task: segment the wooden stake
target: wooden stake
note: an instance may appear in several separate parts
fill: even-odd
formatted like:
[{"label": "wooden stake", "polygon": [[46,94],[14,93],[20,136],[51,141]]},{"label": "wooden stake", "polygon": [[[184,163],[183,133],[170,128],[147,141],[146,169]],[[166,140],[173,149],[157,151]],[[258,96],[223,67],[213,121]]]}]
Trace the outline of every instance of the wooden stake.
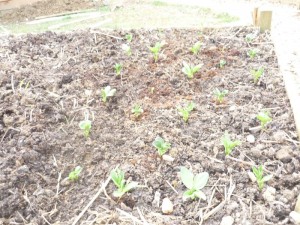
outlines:
[{"label": "wooden stake", "polygon": [[257,19],[258,13],[258,7],[256,7],[253,9],[252,16],[253,20],[253,24],[254,26],[258,26],[258,19],[257,21],[258,17]]},{"label": "wooden stake", "polygon": [[272,13],[272,11],[260,11],[259,9],[257,17],[259,28],[260,26],[260,31],[263,32],[267,30],[271,30]]}]

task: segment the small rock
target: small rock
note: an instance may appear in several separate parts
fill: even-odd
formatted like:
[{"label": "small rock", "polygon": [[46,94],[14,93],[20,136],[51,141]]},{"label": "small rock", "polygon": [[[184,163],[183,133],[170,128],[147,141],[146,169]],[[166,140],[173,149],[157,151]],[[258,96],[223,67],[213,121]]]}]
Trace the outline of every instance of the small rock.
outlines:
[{"label": "small rock", "polygon": [[274,140],[280,143],[284,142],[286,139],[285,133],[286,132],[282,131],[278,130],[280,131],[276,131],[273,136]]},{"label": "small rock", "polygon": [[164,198],[162,202],[162,212],[165,214],[171,214],[173,211],[173,204],[170,200],[169,198]]},{"label": "small rock", "polygon": [[254,136],[250,134],[251,135],[247,135],[246,140],[250,143],[254,143],[255,141],[255,137]]},{"label": "small rock", "polygon": [[232,225],[234,222],[234,218],[230,216],[224,216],[222,219],[221,224],[219,225]]},{"label": "small rock", "polygon": [[289,214],[289,215],[294,223],[294,224],[299,225],[300,225],[300,213],[293,211]]},{"label": "small rock", "polygon": [[230,106],[229,111],[235,111],[236,110],[236,106],[235,105],[231,105],[233,106]]},{"label": "small rock", "polygon": [[262,196],[263,196],[264,199],[268,202],[273,202],[275,199],[276,189],[272,187],[267,187],[266,191],[264,192]]},{"label": "small rock", "polygon": [[257,180],[254,174],[250,171],[248,171],[248,175],[251,181],[252,183],[253,181],[253,183],[257,181]]},{"label": "small rock", "polygon": [[152,202],[152,206],[155,207],[159,207],[160,200],[161,194],[159,191],[156,191],[154,195],[154,200]]},{"label": "small rock", "polygon": [[66,179],[62,180],[60,185],[63,187],[65,186],[69,186],[71,183],[69,179],[68,178],[64,178]]},{"label": "small rock", "polygon": [[300,213],[300,195],[299,193],[297,200],[294,211],[298,213]]},{"label": "small rock", "polygon": [[295,199],[295,195],[294,191],[286,189],[287,190],[283,190],[282,193],[283,197],[284,197],[290,202],[291,202]]},{"label": "small rock", "polygon": [[162,159],[169,162],[173,162],[174,160],[174,158],[172,156],[168,155],[164,155],[163,154]]},{"label": "small rock", "polygon": [[276,158],[284,163],[287,163],[291,161],[292,160],[292,156],[290,155],[289,148],[285,147],[276,152],[276,156],[275,156]]}]

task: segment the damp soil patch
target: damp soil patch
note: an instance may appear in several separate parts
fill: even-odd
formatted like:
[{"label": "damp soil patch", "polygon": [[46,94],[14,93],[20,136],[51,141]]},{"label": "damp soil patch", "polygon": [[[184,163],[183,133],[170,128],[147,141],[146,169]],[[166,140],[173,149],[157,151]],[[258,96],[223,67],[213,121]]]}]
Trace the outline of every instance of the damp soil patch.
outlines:
[{"label": "damp soil patch", "polygon": [[[191,30],[183,29],[112,31],[78,31],[70,33],[58,33],[48,32],[35,35],[9,36],[0,38],[0,219],[3,224],[70,224],[94,196],[116,166],[124,171],[126,180],[139,182],[139,186],[119,199],[112,196],[116,188],[111,181],[77,224],[134,224],[133,220],[124,211],[140,221],[146,220],[149,224],[219,224],[224,216],[232,216],[237,224],[290,224],[288,214],[293,210],[300,185],[300,166],[299,149],[292,112],[279,71],[273,45],[270,41],[269,34],[259,34],[249,43],[245,39],[248,34],[257,33],[251,28],[230,28],[224,29]],[[194,173],[209,172],[208,184],[202,189],[208,200],[183,201],[182,196],[186,189],[178,175],[181,165],[190,168]],[[249,176],[252,165],[263,165],[267,174],[274,175],[261,192]],[[163,160],[151,143],[159,136],[172,145],[167,153],[174,161]],[[240,140],[241,144],[234,149],[229,157],[225,157],[221,139],[226,130],[232,139]],[[189,80],[182,71],[183,61],[195,65],[202,64],[201,69]],[[184,122],[176,109],[190,102],[195,102],[195,109],[191,111],[188,122]],[[259,129],[260,124],[255,115],[262,111],[268,111],[273,120],[264,129]],[[90,135],[87,139],[78,125],[87,113],[92,123]],[[116,94],[103,104],[100,90],[108,85],[116,89]],[[156,63],[148,47],[160,41],[165,41]],[[174,205],[172,214],[164,215],[161,211],[162,199],[168,197]],[[67,179],[69,174],[77,165],[83,168],[78,181],[72,183]],[[217,103],[213,94],[216,88],[229,91],[221,105]],[[250,71],[264,68],[264,74],[255,85]],[[132,114],[132,108],[138,104],[145,110],[137,120]],[[198,40],[202,43],[200,52],[195,55],[189,50]],[[114,69],[116,63],[121,63],[123,67],[120,78],[116,76]],[[130,45],[132,53],[129,57],[121,48],[122,44]],[[258,49],[257,55],[251,60],[247,53],[252,49]],[[134,36],[129,44],[125,36],[128,32]],[[220,66],[220,60],[226,61],[225,66]]]}]

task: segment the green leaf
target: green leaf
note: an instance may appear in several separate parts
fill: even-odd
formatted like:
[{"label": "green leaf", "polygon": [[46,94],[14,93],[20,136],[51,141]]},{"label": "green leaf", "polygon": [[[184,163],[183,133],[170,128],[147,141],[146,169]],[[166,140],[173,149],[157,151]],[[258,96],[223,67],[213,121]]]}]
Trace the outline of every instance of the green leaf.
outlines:
[{"label": "green leaf", "polygon": [[84,121],[80,121],[79,125],[80,129],[84,130],[89,129],[91,129],[91,121],[89,120],[82,120]]},{"label": "green leaf", "polygon": [[195,108],[195,103],[193,102],[191,102],[187,105],[186,110],[190,112],[191,111]]},{"label": "green leaf", "polygon": [[264,177],[263,177],[262,181],[265,182],[266,182],[272,179],[273,176],[272,175],[268,175]]},{"label": "green leaf", "polygon": [[124,188],[123,187],[123,192],[125,192],[125,193],[131,190],[132,189],[137,187],[138,186],[138,182],[131,182],[127,184],[126,184]]},{"label": "green leaf", "polygon": [[111,179],[112,179],[114,183],[117,187],[122,189],[124,186],[125,181],[124,180],[125,175],[124,172],[119,169],[115,169],[111,171],[110,176],[111,174]]},{"label": "green leaf", "polygon": [[206,200],[206,196],[202,191],[198,190],[194,192],[194,194],[197,198],[201,199]]},{"label": "green leaf", "polygon": [[190,198],[193,199],[195,198],[194,194],[195,190],[190,189],[186,191],[185,191],[183,195],[183,200],[185,201]]},{"label": "green leaf", "polygon": [[206,186],[207,183],[209,178],[209,174],[207,172],[203,172],[198,174],[194,177],[193,184],[193,188],[197,190],[199,190]]},{"label": "green leaf", "polygon": [[122,197],[125,193],[125,192],[119,189],[117,189],[117,190],[113,192],[113,196],[118,198]]},{"label": "green leaf", "polygon": [[194,176],[193,174],[190,170],[185,167],[181,167],[180,172],[181,181],[182,181],[185,186],[189,189],[192,189],[193,188]]}]

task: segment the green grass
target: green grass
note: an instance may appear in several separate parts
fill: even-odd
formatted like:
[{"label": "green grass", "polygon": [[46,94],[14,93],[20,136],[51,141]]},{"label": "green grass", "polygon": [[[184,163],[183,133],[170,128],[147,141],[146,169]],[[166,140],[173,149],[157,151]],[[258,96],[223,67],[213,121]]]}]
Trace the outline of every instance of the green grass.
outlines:
[{"label": "green grass", "polygon": [[[55,31],[65,31],[85,28],[90,25],[106,20],[107,18],[111,18],[112,22],[101,25],[102,28],[121,29],[157,28],[160,29],[173,27],[176,28],[196,28],[200,29],[204,27],[209,27],[217,25],[221,25],[237,21],[239,18],[232,16],[227,13],[215,13],[211,8],[203,8],[195,6],[179,5],[166,3],[162,1],[155,1],[148,3],[143,3],[128,5],[126,7],[118,8],[108,16],[97,18],[92,18],[88,20],[74,23],[55,29]],[[50,26],[66,23],[88,16],[87,12],[95,12],[95,8],[91,10],[84,10],[82,14],[77,16],[71,15],[67,15],[55,21],[42,22],[38,24],[34,24],[30,25],[25,23],[13,24],[3,26],[12,33],[37,33],[47,31]],[[99,7],[97,11],[105,13],[110,11],[109,6]]]}]

